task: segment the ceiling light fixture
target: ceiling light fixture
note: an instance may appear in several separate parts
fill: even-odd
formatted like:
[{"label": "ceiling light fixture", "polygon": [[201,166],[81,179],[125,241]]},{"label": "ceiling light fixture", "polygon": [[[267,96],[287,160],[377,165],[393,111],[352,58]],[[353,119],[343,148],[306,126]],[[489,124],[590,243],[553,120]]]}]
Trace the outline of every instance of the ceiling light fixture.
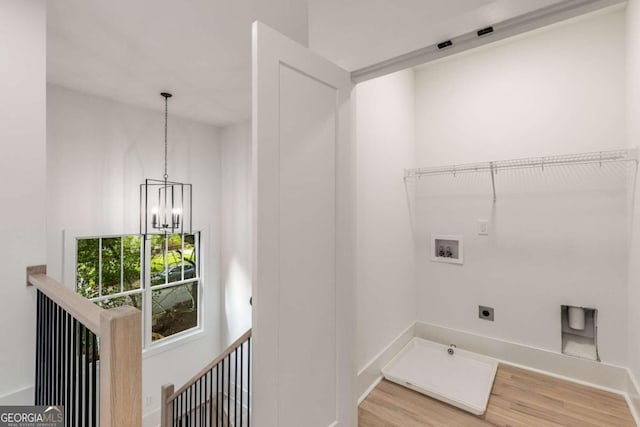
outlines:
[{"label": "ceiling light fixture", "polygon": [[192,205],[191,201],[192,185],[168,181],[168,140],[167,136],[168,108],[168,100],[173,94],[164,92],[160,95],[164,97],[165,107],[164,148],[164,174],[162,180],[146,179],[144,184],[140,184],[140,233],[145,235],[150,234],[178,234],[191,233],[192,214],[191,209]]}]

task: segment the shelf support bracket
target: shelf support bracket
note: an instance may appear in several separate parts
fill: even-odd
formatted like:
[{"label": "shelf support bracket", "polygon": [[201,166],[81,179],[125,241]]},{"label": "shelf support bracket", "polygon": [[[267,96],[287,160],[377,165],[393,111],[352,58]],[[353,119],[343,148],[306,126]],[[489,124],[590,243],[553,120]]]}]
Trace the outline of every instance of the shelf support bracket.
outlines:
[{"label": "shelf support bracket", "polygon": [[491,182],[492,185],[493,199],[494,204],[496,202],[496,198],[495,179],[495,167],[494,162],[490,162]]}]

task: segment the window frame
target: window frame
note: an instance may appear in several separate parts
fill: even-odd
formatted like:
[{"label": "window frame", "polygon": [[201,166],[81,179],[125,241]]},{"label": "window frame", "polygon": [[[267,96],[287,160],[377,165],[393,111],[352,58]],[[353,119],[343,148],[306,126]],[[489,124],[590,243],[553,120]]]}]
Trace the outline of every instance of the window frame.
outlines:
[{"label": "window frame", "polygon": [[[181,280],[153,286],[151,284],[151,235],[144,235],[137,233],[117,233],[101,234],[70,232],[66,229],[63,233],[64,248],[63,269],[63,283],[77,293],[78,241],[82,239],[99,239],[99,258],[101,263],[103,247],[101,239],[116,238],[122,238],[126,236],[136,236],[140,238],[140,288],[123,291],[123,244],[121,239],[121,292],[108,295],[101,295],[101,268],[98,273],[99,296],[88,300],[95,302],[136,294],[140,294],[142,298],[140,309],[142,313],[143,355],[148,356],[161,352],[173,347],[177,343],[183,343],[203,336],[205,332],[205,311],[203,294],[205,286],[204,269],[202,263],[204,251],[202,244],[204,231],[198,230],[181,235],[183,260],[180,262],[184,263],[184,235],[195,235],[194,248],[196,252],[195,278],[184,279],[184,267]],[[152,340],[153,326],[153,291],[185,285],[191,283],[197,283],[197,310],[196,325],[192,327],[155,341]],[[169,265],[167,254],[169,245],[165,245],[165,260],[167,271]]]}]

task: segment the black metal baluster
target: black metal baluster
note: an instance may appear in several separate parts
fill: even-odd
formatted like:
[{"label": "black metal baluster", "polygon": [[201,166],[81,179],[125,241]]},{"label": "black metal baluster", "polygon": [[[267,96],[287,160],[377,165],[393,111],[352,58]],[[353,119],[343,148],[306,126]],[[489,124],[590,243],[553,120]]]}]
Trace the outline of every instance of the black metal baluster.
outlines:
[{"label": "black metal baluster", "polygon": [[214,390],[214,380],[215,382],[214,375],[214,367],[208,372],[210,372],[209,391],[210,398],[209,417],[210,420],[209,427],[213,427],[214,425],[214,402],[215,397]]},{"label": "black metal baluster", "polygon": [[58,321],[58,317],[59,307],[54,301],[53,310],[52,333],[53,334],[52,347],[52,358],[51,362],[52,382],[52,396],[51,405],[57,405],[58,390],[57,377],[57,371],[58,373],[57,365],[58,353],[57,355],[58,331],[57,327]]},{"label": "black metal baluster", "polygon": [[45,296],[44,303],[44,316],[45,322],[43,334],[44,339],[43,358],[43,384],[44,386],[41,405],[46,405],[49,399],[49,395],[48,395],[50,387],[49,380],[49,363],[50,359],[49,350],[49,345],[50,339],[49,334],[51,322],[50,315],[50,303],[49,299]]},{"label": "black metal baluster", "polygon": [[78,322],[74,317],[72,324],[72,351],[70,355],[72,359],[72,368],[71,377],[73,382],[71,386],[71,398],[72,406],[70,409],[71,416],[70,417],[70,426],[75,427],[77,418],[76,414],[77,402],[77,395],[76,391],[77,383],[78,382],[76,377],[77,371],[77,348]]},{"label": "black metal baluster", "polygon": [[50,368],[50,393],[51,393],[49,401],[45,404],[50,405],[55,405],[56,395],[56,381],[55,383],[56,375],[55,363],[56,359],[56,350],[57,332],[56,325],[57,305],[52,301],[51,312],[51,340],[50,345],[51,349]]},{"label": "black metal baluster", "polygon": [[41,347],[40,342],[41,337],[40,322],[41,313],[40,312],[41,306],[40,293],[41,292],[37,291],[36,298],[36,346],[35,369],[36,367],[35,378],[34,402],[35,406],[39,404],[39,396],[40,386],[39,382],[40,378],[40,361],[39,352]]},{"label": "black metal baluster", "polygon": [[205,425],[206,421],[206,416],[207,410],[206,412],[207,404],[207,399],[208,381],[207,383],[208,377],[208,373],[205,373],[204,378],[203,400],[200,413],[201,413],[201,426]]},{"label": "black metal baluster", "polygon": [[91,347],[92,351],[92,363],[91,367],[92,371],[92,391],[92,426],[97,426],[97,411],[98,407],[97,396],[97,380],[98,382],[97,373],[97,340],[96,336],[93,332],[91,335],[92,339],[92,343]]},{"label": "black metal baluster", "polygon": [[251,336],[247,341],[247,427],[251,427]]},{"label": "black metal baluster", "polygon": [[54,392],[54,377],[55,373],[53,369],[53,363],[55,355],[54,348],[55,350],[55,303],[51,300],[49,300],[49,306],[50,318],[49,323],[49,341],[48,345],[49,349],[48,370],[48,397],[45,403],[47,405],[52,405],[55,397]]},{"label": "black metal baluster", "polygon": [[196,402],[194,416],[194,421],[198,426],[199,416],[198,418],[199,412],[200,412],[199,407],[201,396],[200,380],[198,379],[194,384],[196,396]]},{"label": "black metal baluster", "polygon": [[64,351],[65,345],[64,324],[66,312],[62,307],[59,307],[59,314],[58,333],[59,337],[57,345],[58,360],[57,364],[58,372],[58,394],[57,405],[64,405],[64,394],[65,390],[63,380],[64,382],[64,358],[65,354]]},{"label": "black metal baluster", "polygon": [[207,398],[206,400],[207,380],[206,373],[204,376],[200,378],[201,394],[201,406],[199,411],[200,415],[200,426],[203,427],[205,426],[206,418],[206,406]]},{"label": "black metal baluster", "polygon": [[209,427],[213,427],[214,418],[213,417],[214,398],[213,389],[213,371],[213,367],[209,372],[210,377],[209,386],[209,394],[210,398],[209,403],[210,403],[209,410]]},{"label": "black metal baluster", "polygon": [[67,340],[66,329],[66,325],[68,313],[63,308],[60,313],[62,314],[60,323],[61,339],[59,345],[59,352],[61,356],[60,361],[60,395],[59,404],[66,407],[66,344]]},{"label": "black metal baluster", "polygon": [[81,323],[79,323],[76,347],[77,365],[77,384],[78,388],[77,393],[77,421],[79,426],[85,426],[82,422],[83,416],[83,409],[85,405],[83,397],[84,397],[83,389],[82,387],[84,383],[83,380],[83,373],[82,356],[83,348],[82,341],[83,343],[84,325]]},{"label": "black metal baluster", "polygon": [[199,426],[202,427],[206,424],[206,406],[207,398],[206,400],[207,388],[207,380],[206,375],[200,377],[201,397],[199,413],[200,415],[200,421]]},{"label": "black metal baluster", "polygon": [[47,301],[45,296],[43,293],[42,300],[42,334],[40,338],[42,346],[41,351],[41,384],[40,405],[44,405],[46,392],[46,382],[47,368],[46,363],[47,347],[47,326],[48,322],[47,313]]},{"label": "black metal baluster", "polygon": [[221,421],[220,421],[223,427],[224,427],[225,420],[224,409],[225,387],[225,380],[226,370],[228,370],[229,369],[226,361],[226,358],[223,358],[222,362],[221,381],[221,400],[220,404],[221,408],[220,412]]},{"label": "black metal baluster", "polygon": [[40,308],[41,312],[40,327],[40,333],[38,337],[38,341],[40,345],[39,355],[40,361],[39,360],[40,370],[40,379],[39,381],[40,389],[38,405],[44,405],[44,399],[46,383],[46,324],[47,320],[46,315],[46,301],[45,296],[42,292],[38,291],[40,295]]},{"label": "black metal baluster", "polygon": [[38,350],[37,353],[37,358],[38,372],[37,383],[39,388],[37,394],[36,405],[42,405],[43,400],[44,384],[44,324],[45,320],[44,303],[44,296],[38,289],[38,309],[39,317],[37,341]]},{"label": "black metal baluster", "polygon": [[66,347],[66,378],[67,376],[66,385],[65,418],[68,424],[71,417],[71,408],[73,407],[71,399],[72,399],[72,395],[71,390],[73,386],[74,377],[72,374],[72,362],[73,358],[72,345],[73,340],[72,331],[72,324],[74,320],[72,316],[68,314],[66,329],[67,340]]},{"label": "black metal baluster", "polygon": [[42,382],[41,380],[42,387],[40,400],[40,404],[43,405],[46,397],[46,385],[47,365],[46,367],[47,359],[47,327],[48,321],[47,314],[47,302],[43,295],[42,317],[43,315],[42,334],[41,339],[42,343],[41,358],[41,368]]},{"label": "black metal baluster", "polygon": [[51,394],[52,386],[51,376],[52,370],[52,354],[51,347],[53,339],[52,333],[53,321],[52,317],[53,311],[53,302],[47,296],[46,301],[46,308],[47,316],[46,321],[47,323],[45,327],[46,331],[45,366],[45,393],[43,403],[44,405],[48,405],[52,403],[52,398]]},{"label": "black metal baluster", "polygon": [[[220,390],[220,362],[216,367],[216,427],[218,427],[219,423],[219,410],[221,405],[220,404],[219,398]],[[222,366],[224,366],[224,361],[222,361]]]},{"label": "black metal baluster", "polygon": [[237,420],[238,408],[237,404],[238,402],[238,381],[237,383],[238,377],[238,353],[237,348],[236,348],[233,353],[234,353],[235,362],[234,373],[234,426],[238,425],[237,424]]},{"label": "black metal baluster", "polygon": [[231,356],[229,353],[227,356],[228,361],[227,372],[227,424],[229,427],[231,419],[230,417],[231,415],[230,409],[231,397],[231,363]]},{"label": "black metal baluster", "polygon": [[63,321],[63,309],[59,306],[57,306],[57,314],[56,327],[57,331],[56,350],[56,368],[57,372],[56,385],[56,405],[61,405],[62,403],[63,386],[62,383],[62,367],[63,349],[62,345],[63,339],[62,335],[63,327],[62,329]]},{"label": "black metal baluster", "polygon": [[39,394],[41,389],[40,382],[41,375],[40,368],[41,333],[41,301],[40,292],[38,289],[36,296],[36,346],[35,369],[36,367],[35,378],[34,404],[39,406]]},{"label": "black metal baluster", "polygon": [[63,315],[61,325],[62,336],[60,352],[62,356],[61,359],[61,395],[60,404],[66,408],[67,404],[67,379],[68,375],[67,368],[67,343],[68,339],[67,332],[67,324],[69,320],[69,313],[63,309],[62,312]]},{"label": "black metal baluster", "polygon": [[85,414],[84,420],[85,420],[84,426],[88,426],[90,421],[90,414],[89,412],[91,403],[90,402],[90,385],[89,383],[90,379],[89,358],[90,330],[85,326],[84,341],[84,358],[85,380],[84,384],[85,404],[84,414]]},{"label": "black metal baluster", "polygon": [[243,405],[242,407],[243,399],[243,381],[244,359],[244,344],[243,342],[240,346],[240,358],[241,362],[240,375],[240,421],[240,427],[242,427],[243,423]]},{"label": "black metal baluster", "polygon": [[57,359],[57,349],[58,335],[57,330],[58,312],[59,306],[55,303],[53,303],[52,320],[52,337],[51,347],[52,351],[51,368],[51,389],[52,397],[49,405],[57,405],[57,365],[56,367]]}]

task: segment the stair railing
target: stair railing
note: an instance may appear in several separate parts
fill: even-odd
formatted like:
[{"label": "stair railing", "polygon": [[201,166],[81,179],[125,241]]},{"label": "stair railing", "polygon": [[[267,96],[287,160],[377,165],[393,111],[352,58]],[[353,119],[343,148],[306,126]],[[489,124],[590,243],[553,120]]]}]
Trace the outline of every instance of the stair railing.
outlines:
[{"label": "stair railing", "polygon": [[162,387],[161,404],[161,427],[182,427],[193,426],[216,427],[250,427],[251,393],[251,344],[252,330],[250,329],[184,385],[174,392],[174,384],[167,384]]},{"label": "stair railing", "polygon": [[45,266],[27,267],[27,285],[37,288],[36,305],[36,330],[35,405],[56,406],[64,414],[66,426],[90,427],[94,426],[109,427],[142,426],[142,345],[141,314],[139,310],[126,306],[105,310],[47,276]]}]

